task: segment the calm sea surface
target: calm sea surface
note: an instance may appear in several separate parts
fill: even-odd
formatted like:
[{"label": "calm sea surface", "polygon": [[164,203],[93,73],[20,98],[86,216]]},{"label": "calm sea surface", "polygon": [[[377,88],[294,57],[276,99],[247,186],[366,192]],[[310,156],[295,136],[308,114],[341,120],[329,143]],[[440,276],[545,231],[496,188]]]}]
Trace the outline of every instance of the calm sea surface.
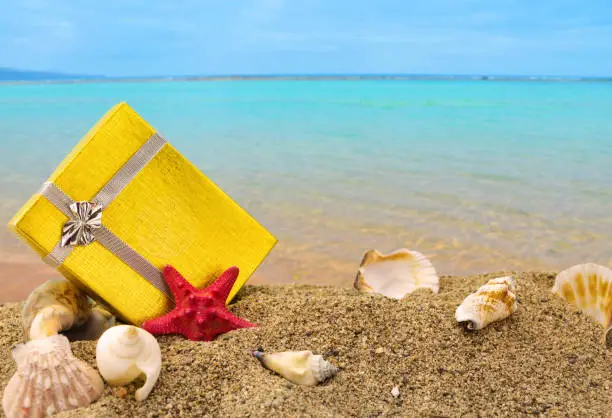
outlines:
[{"label": "calm sea surface", "polygon": [[[560,269],[579,262],[591,261],[612,266],[612,83],[479,82],[461,81],[223,81],[33,85],[0,85],[0,221],[4,225],[97,120],[116,102],[127,101],[180,151],[279,238],[279,244],[258,272],[266,281],[350,285],[363,252],[371,247],[386,251],[405,246],[428,254],[441,274],[463,274],[500,270]],[[5,260],[37,260],[26,246],[19,243],[4,228],[0,232],[0,249]]]}]

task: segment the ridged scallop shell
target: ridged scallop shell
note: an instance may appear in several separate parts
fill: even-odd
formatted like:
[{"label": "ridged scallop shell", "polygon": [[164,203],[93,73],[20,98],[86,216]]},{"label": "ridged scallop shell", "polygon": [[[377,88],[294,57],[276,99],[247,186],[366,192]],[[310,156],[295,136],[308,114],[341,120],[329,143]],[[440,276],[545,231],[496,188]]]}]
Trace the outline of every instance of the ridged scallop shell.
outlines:
[{"label": "ridged scallop shell", "polygon": [[5,388],[2,404],[7,418],[28,417],[43,417],[57,412],[70,410],[88,405],[100,397],[104,388],[104,383],[96,371],[88,364],[73,356],[68,339],[62,335],[56,335],[40,339],[17,345],[12,352],[13,357],[17,364],[17,370]]},{"label": "ridged scallop shell", "polygon": [[591,263],[587,263],[574,266],[559,273],[556,277],[552,292],[563,298],[570,304],[578,308],[583,312],[596,320],[603,326],[605,331],[604,338],[608,346],[612,348],[612,270],[603,266]]},{"label": "ridged scallop shell", "polygon": [[419,288],[428,288],[437,294],[439,290],[439,278],[431,262],[421,253],[406,249],[399,249],[387,255],[382,254],[376,250],[371,250],[365,253],[354,282],[354,287],[361,292],[370,292],[379,293],[390,298],[399,299]]},{"label": "ridged scallop shell", "polygon": [[161,369],[161,353],[159,345],[155,337],[143,329],[129,325],[120,325],[108,329],[100,338],[96,347],[96,362],[101,375],[111,386],[125,385],[140,377],[145,376],[145,384],[136,391],[135,397],[138,402],[146,399],[153,388],[159,376]]},{"label": "ridged scallop shell", "polygon": [[22,323],[27,340],[39,339],[54,335],[61,331],[82,325],[86,322],[89,317],[91,309],[91,304],[87,295],[70,282],[66,280],[48,280],[31,292],[24,305],[22,312]]},{"label": "ridged scallop shell", "polygon": [[468,330],[479,330],[485,327],[489,324],[506,318],[517,310],[516,291],[516,285],[515,280],[511,277],[501,277],[490,280],[475,292],[467,296],[457,309],[455,314],[456,320]]},{"label": "ridged scallop shell", "polygon": [[310,351],[301,351],[297,352],[291,351],[267,354],[259,351],[254,351],[253,354],[265,367],[277,373],[293,383],[308,386],[314,386],[332,377],[340,371],[320,355],[315,355]]}]

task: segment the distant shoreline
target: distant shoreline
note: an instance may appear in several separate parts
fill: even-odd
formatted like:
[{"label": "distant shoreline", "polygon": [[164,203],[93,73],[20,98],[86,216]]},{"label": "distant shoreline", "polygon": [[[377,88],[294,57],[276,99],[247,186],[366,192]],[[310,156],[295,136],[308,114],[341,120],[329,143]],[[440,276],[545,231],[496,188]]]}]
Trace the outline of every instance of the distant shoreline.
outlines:
[{"label": "distant shoreline", "polygon": [[544,82],[581,83],[585,82],[604,83],[612,83],[612,77],[578,77],[544,76],[510,76],[476,75],[472,76],[464,75],[394,75],[389,75],[228,75],[192,76],[148,77],[144,78],[136,77],[112,77],[36,80],[12,80],[0,81],[0,85],[78,84],[103,83],[141,83],[164,82],[248,81],[473,81],[516,82]]}]

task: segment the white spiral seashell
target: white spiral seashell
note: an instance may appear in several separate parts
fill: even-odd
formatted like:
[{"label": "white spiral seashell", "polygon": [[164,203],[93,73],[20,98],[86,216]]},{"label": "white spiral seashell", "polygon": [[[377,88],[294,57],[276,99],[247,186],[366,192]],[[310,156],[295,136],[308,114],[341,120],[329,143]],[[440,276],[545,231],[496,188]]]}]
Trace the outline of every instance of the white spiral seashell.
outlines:
[{"label": "white spiral seashell", "polygon": [[491,280],[481,287],[475,292],[467,296],[457,309],[455,314],[457,322],[465,326],[466,330],[479,330],[485,327],[489,324],[506,318],[517,310],[517,305],[515,293],[516,289],[516,285],[515,280],[511,277],[499,277]]},{"label": "white spiral seashell", "polygon": [[101,375],[111,386],[125,385],[144,375],[145,379],[144,385],[136,391],[135,396],[137,401],[145,400],[151,391],[159,376],[161,368],[161,353],[159,345],[155,337],[143,329],[129,325],[119,325],[111,328],[104,332],[97,343],[96,352],[96,362]]},{"label": "white spiral seashell", "polygon": [[292,351],[267,354],[259,351],[254,351],[253,354],[264,366],[282,376],[293,383],[309,386],[314,386],[334,376],[339,370],[326,360],[320,355],[315,355],[310,351],[306,351],[292,352]]},{"label": "white spiral seashell", "polygon": [[16,346],[12,353],[13,357],[17,364],[17,371],[9,381],[5,389],[2,402],[4,412],[8,418],[25,417],[38,417],[47,416],[59,412],[86,406],[100,397],[104,389],[104,384],[100,376],[93,367],[73,355],[68,339],[62,335],[54,335],[49,337],[34,340]]}]

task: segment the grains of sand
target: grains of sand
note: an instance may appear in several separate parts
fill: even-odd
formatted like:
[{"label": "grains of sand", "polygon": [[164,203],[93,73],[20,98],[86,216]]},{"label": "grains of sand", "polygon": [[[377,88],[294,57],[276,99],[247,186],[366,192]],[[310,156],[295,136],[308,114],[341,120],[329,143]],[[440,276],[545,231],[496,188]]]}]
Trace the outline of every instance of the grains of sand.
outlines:
[{"label": "grains of sand", "polygon": [[[261,325],[257,328],[239,330],[221,336],[212,342],[190,342],[179,336],[159,336],[163,359],[160,379],[148,399],[139,403],[134,400],[134,384],[123,388],[106,388],[103,397],[87,408],[61,413],[60,417],[106,417],[123,416],[156,417],[249,416],[253,417],[288,416],[515,416],[538,414],[553,416],[612,416],[612,352],[602,345],[602,327],[592,319],[574,310],[550,292],[555,274],[517,273],[519,307],[515,314],[478,332],[468,333],[455,323],[454,311],[463,298],[495,275],[442,278],[439,294],[419,290],[399,302],[376,295],[362,295],[351,289],[305,286],[246,286],[230,309],[237,315]],[[324,356],[342,369],[334,378],[317,387],[304,387],[293,384],[263,367],[250,353],[256,349],[268,351],[309,350]],[[4,387],[16,368],[10,357],[10,349],[22,340],[18,303],[0,307],[0,359],[0,389]],[[95,366],[95,342],[73,342],[74,355]]]}]

